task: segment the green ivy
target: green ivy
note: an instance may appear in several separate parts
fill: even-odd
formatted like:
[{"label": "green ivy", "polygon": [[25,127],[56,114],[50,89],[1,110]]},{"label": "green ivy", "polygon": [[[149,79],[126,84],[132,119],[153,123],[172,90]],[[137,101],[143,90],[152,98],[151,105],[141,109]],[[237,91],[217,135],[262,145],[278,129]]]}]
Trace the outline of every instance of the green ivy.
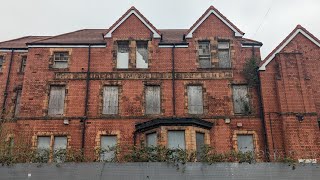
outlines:
[{"label": "green ivy", "polygon": [[257,73],[259,65],[258,62],[260,61],[257,57],[253,56],[245,62],[243,70],[243,74],[244,76],[247,81],[249,87],[255,87],[259,85],[259,81],[258,72]]}]

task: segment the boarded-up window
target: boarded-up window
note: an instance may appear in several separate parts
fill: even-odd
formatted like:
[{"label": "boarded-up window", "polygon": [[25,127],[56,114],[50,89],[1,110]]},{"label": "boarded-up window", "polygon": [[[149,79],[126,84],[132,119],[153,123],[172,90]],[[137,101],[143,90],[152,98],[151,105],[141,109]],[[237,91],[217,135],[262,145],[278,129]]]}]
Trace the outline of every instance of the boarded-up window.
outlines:
[{"label": "boarded-up window", "polygon": [[171,149],[185,149],[185,131],[168,131],[168,148]]},{"label": "boarded-up window", "polygon": [[129,64],[129,41],[118,41],[117,43],[118,47],[117,52],[117,68],[122,69],[127,69]]},{"label": "boarded-up window", "polygon": [[48,111],[48,115],[63,115],[64,113],[64,109],[65,91],[65,86],[51,86],[50,92],[49,105]]},{"label": "boarded-up window", "polygon": [[189,114],[203,114],[203,101],[202,86],[188,86],[188,110]]},{"label": "boarded-up window", "polygon": [[63,162],[65,160],[67,145],[67,137],[65,136],[60,136],[62,137],[56,136],[58,137],[54,137],[54,148],[53,146],[54,151],[53,158],[54,156],[54,161],[57,162]]},{"label": "boarded-up window", "polygon": [[55,52],[54,55],[54,61],[53,68],[66,68],[68,67],[69,57],[69,53],[67,52]]},{"label": "boarded-up window", "polygon": [[104,87],[103,96],[103,114],[118,114],[118,95],[119,91],[117,86],[106,86]]},{"label": "boarded-up window", "polygon": [[146,97],[146,114],[160,114],[160,106],[161,102],[160,93],[160,86],[146,86],[145,99]]},{"label": "boarded-up window", "polygon": [[42,159],[46,161],[50,160],[49,159],[50,151],[50,145],[51,137],[49,136],[40,136],[38,137],[37,146],[38,156]]},{"label": "boarded-up window", "polygon": [[0,56],[0,72],[2,72],[3,68],[4,60],[4,56]]},{"label": "boarded-up window", "polygon": [[253,152],[254,150],[253,139],[253,135],[237,135],[237,141],[238,147],[238,151],[244,153],[249,152]]},{"label": "boarded-up window", "polygon": [[222,68],[229,68],[231,67],[230,52],[230,47],[229,42],[218,42],[218,51],[219,67]]},{"label": "boarded-up window", "polygon": [[148,42],[146,41],[139,41],[137,42],[136,57],[136,68],[148,68]]},{"label": "boarded-up window", "polygon": [[196,132],[196,148],[197,152],[201,152],[201,150],[205,144],[204,141],[205,135],[204,133]]},{"label": "boarded-up window", "polygon": [[20,89],[16,91],[16,95],[15,106],[14,116],[17,117],[19,114],[20,110],[20,106],[21,94],[22,90]]},{"label": "boarded-up window", "polygon": [[25,72],[25,69],[27,60],[27,56],[22,56],[21,63],[20,72]]},{"label": "boarded-up window", "polygon": [[199,41],[198,46],[199,63],[200,68],[211,68],[211,59],[210,42],[208,41]]},{"label": "boarded-up window", "polygon": [[112,161],[114,159],[115,155],[115,151],[117,143],[117,137],[115,136],[101,136],[100,149],[101,147],[100,154],[100,160],[103,161]]},{"label": "boarded-up window", "polygon": [[234,109],[234,113],[237,114],[250,114],[250,107],[248,95],[248,87],[245,85],[234,85],[233,88],[233,95]]},{"label": "boarded-up window", "polygon": [[146,137],[146,141],[147,147],[156,146],[157,146],[157,133],[154,132],[154,133],[147,134]]}]

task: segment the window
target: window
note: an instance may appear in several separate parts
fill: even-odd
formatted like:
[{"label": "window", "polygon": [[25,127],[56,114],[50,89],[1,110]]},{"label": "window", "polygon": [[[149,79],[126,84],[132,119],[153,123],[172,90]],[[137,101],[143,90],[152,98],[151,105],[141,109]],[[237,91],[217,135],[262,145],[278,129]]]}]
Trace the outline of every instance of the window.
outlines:
[{"label": "window", "polygon": [[69,54],[68,52],[55,52],[54,55],[54,61],[53,68],[68,68]]},{"label": "window", "polygon": [[20,72],[25,72],[25,69],[27,60],[27,56],[22,56],[20,70]]},{"label": "window", "polygon": [[136,58],[136,68],[148,68],[148,42],[146,41],[137,41]]},{"label": "window", "polygon": [[117,143],[117,137],[115,136],[101,136],[100,145],[101,150],[100,151],[100,160],[103,161],[112,161],[115,157],[115,150]]},{"label": "window", "polygon": [[3,68],[4,60],[4,56],[0,56],[0,72],[2,72]]},{"label": "window", "polygon": [[15,106],[14,115],[16,118],[19,114],[20,110],[20,103],[22,90],[20,89],[16,91],[16,95]]},{"label": "window", "polygon": [[199,160],[201,153],[201,151],[205,144],[204,141],[205,143],[204,139],[205,141],[205,135],[204,133],[196,132],[196,145],[197,157]]},{"label": "window", "polygon": [[[47,161],[49,161],[51,153],[53,153],[53,158],[55,162],[62,162],[65,160],[67,145],[67,137],[65,136],[38,136],[37,151],[38,149],[38,156]],[[51,142],[52,140],[53,144],[51,146]]]},{"label": "window", "polygon": [[198,46],[199,63],[200,68],[211,68],[211,59],[210,42],[208,41],[199,41]]},{"label": "window", "polygon": [[185,149],[185,132],[183,131],[168,131],[168,148],[171,149]]},{"label": "window", "polygon": [[147,147],[156,146],[157,146],[157,133],[155,132],[153,133],[147,134],[146,137],[146,143]]},{"label": "window", "polygon": [[254,150],[253,139],[253,135],[237,135],[238,151],[244,153],[249,152],[253,152]]},{"label": "window", "polygon": [[218,51],[219,67],[222,68],[229,68],[231,67],[230,54],[230,47],[229,42],[218,42]]},{"label": "window", "polygon": [[234,112],[236,114],[245,114],[247,115],[251,113],[250,111],[250,107],[248,95],[248,89],[246,85],[234,85],[233,88],[233,94]]},{"label": "window", "polygon": [[188,94],[188,110],[189,114],[203,114],[203,99],[202,90],[202,86],[188,86],[188,90],[187,88]]},{"label": "window", "polygon": [[118,114],[118,95],[119,91],[117,86],[105,86],[103,92],[103,110],[102,114]]},{"label": "window", "polygon": [[161,99],[160,96],[160,86],[146,86],[145,99],[146,97],[146,106],[145,111],[146,109],[146,114],[160,114]]},{"label": "window", "polygon": [[60,116],[64,114],[64,109],[65,91],[65,86],[51,86],[50,92],[49,105],[48,111],[48,115],[60,115]]},{"label": "window", "polygon": [[117,68],[122,69],[127,69],[129,66],[129,41],[118,41],[117,59]]}]

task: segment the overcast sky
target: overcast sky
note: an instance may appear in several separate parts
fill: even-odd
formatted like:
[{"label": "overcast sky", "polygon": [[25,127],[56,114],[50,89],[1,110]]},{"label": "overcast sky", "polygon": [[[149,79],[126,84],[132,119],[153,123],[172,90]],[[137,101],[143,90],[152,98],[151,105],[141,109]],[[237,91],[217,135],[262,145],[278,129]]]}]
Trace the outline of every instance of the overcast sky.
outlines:
[{"label": "overcast sky", "polygon": [[262,53],[263,58],[284,39],[295,27],[298,23],[302,25],[317,37],[320,38],[320,0],[0,0],[1,8],[1,20],[0,41],[3,41],[29,35],[56,35],[85,28],[108,28],[124,13],[133,5],[158,29],[183,28],[189,29],[195,21],[201,16],[210,5],[214,6],[241,30],[245,33],[245,37],[254,39],[263,42]]}]

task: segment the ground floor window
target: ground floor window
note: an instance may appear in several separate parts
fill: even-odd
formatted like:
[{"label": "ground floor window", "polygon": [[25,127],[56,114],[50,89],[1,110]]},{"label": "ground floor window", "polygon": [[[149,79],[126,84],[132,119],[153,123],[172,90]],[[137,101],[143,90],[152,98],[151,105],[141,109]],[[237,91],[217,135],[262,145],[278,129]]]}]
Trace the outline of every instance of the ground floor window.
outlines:
[{"label": "ground floor window", "polygon": [[38,153],[38,157],[42,159],[43,162],[49,161],[53,158],[54,162],[62,162],[65,160],[67,147],[67,137],[65,136],[38,136],[37,147]]},{"label": "ground floor window", "polygon": [[116,157],[115,156],[117,141],[117,136],[113,135],[102,135],[100,141],[100,161],[114,161],[112,160]]},{"label": "ground floor window", "polygon": [[168,131],[168,148],[173,149],[183,149],[187,148],[185,146],[185,131]]},{"label": "ground floor window", "polygon": [[238,151],[243,153],[252,152],[254,151],[253,136],[254,135],[237,135]]}]

